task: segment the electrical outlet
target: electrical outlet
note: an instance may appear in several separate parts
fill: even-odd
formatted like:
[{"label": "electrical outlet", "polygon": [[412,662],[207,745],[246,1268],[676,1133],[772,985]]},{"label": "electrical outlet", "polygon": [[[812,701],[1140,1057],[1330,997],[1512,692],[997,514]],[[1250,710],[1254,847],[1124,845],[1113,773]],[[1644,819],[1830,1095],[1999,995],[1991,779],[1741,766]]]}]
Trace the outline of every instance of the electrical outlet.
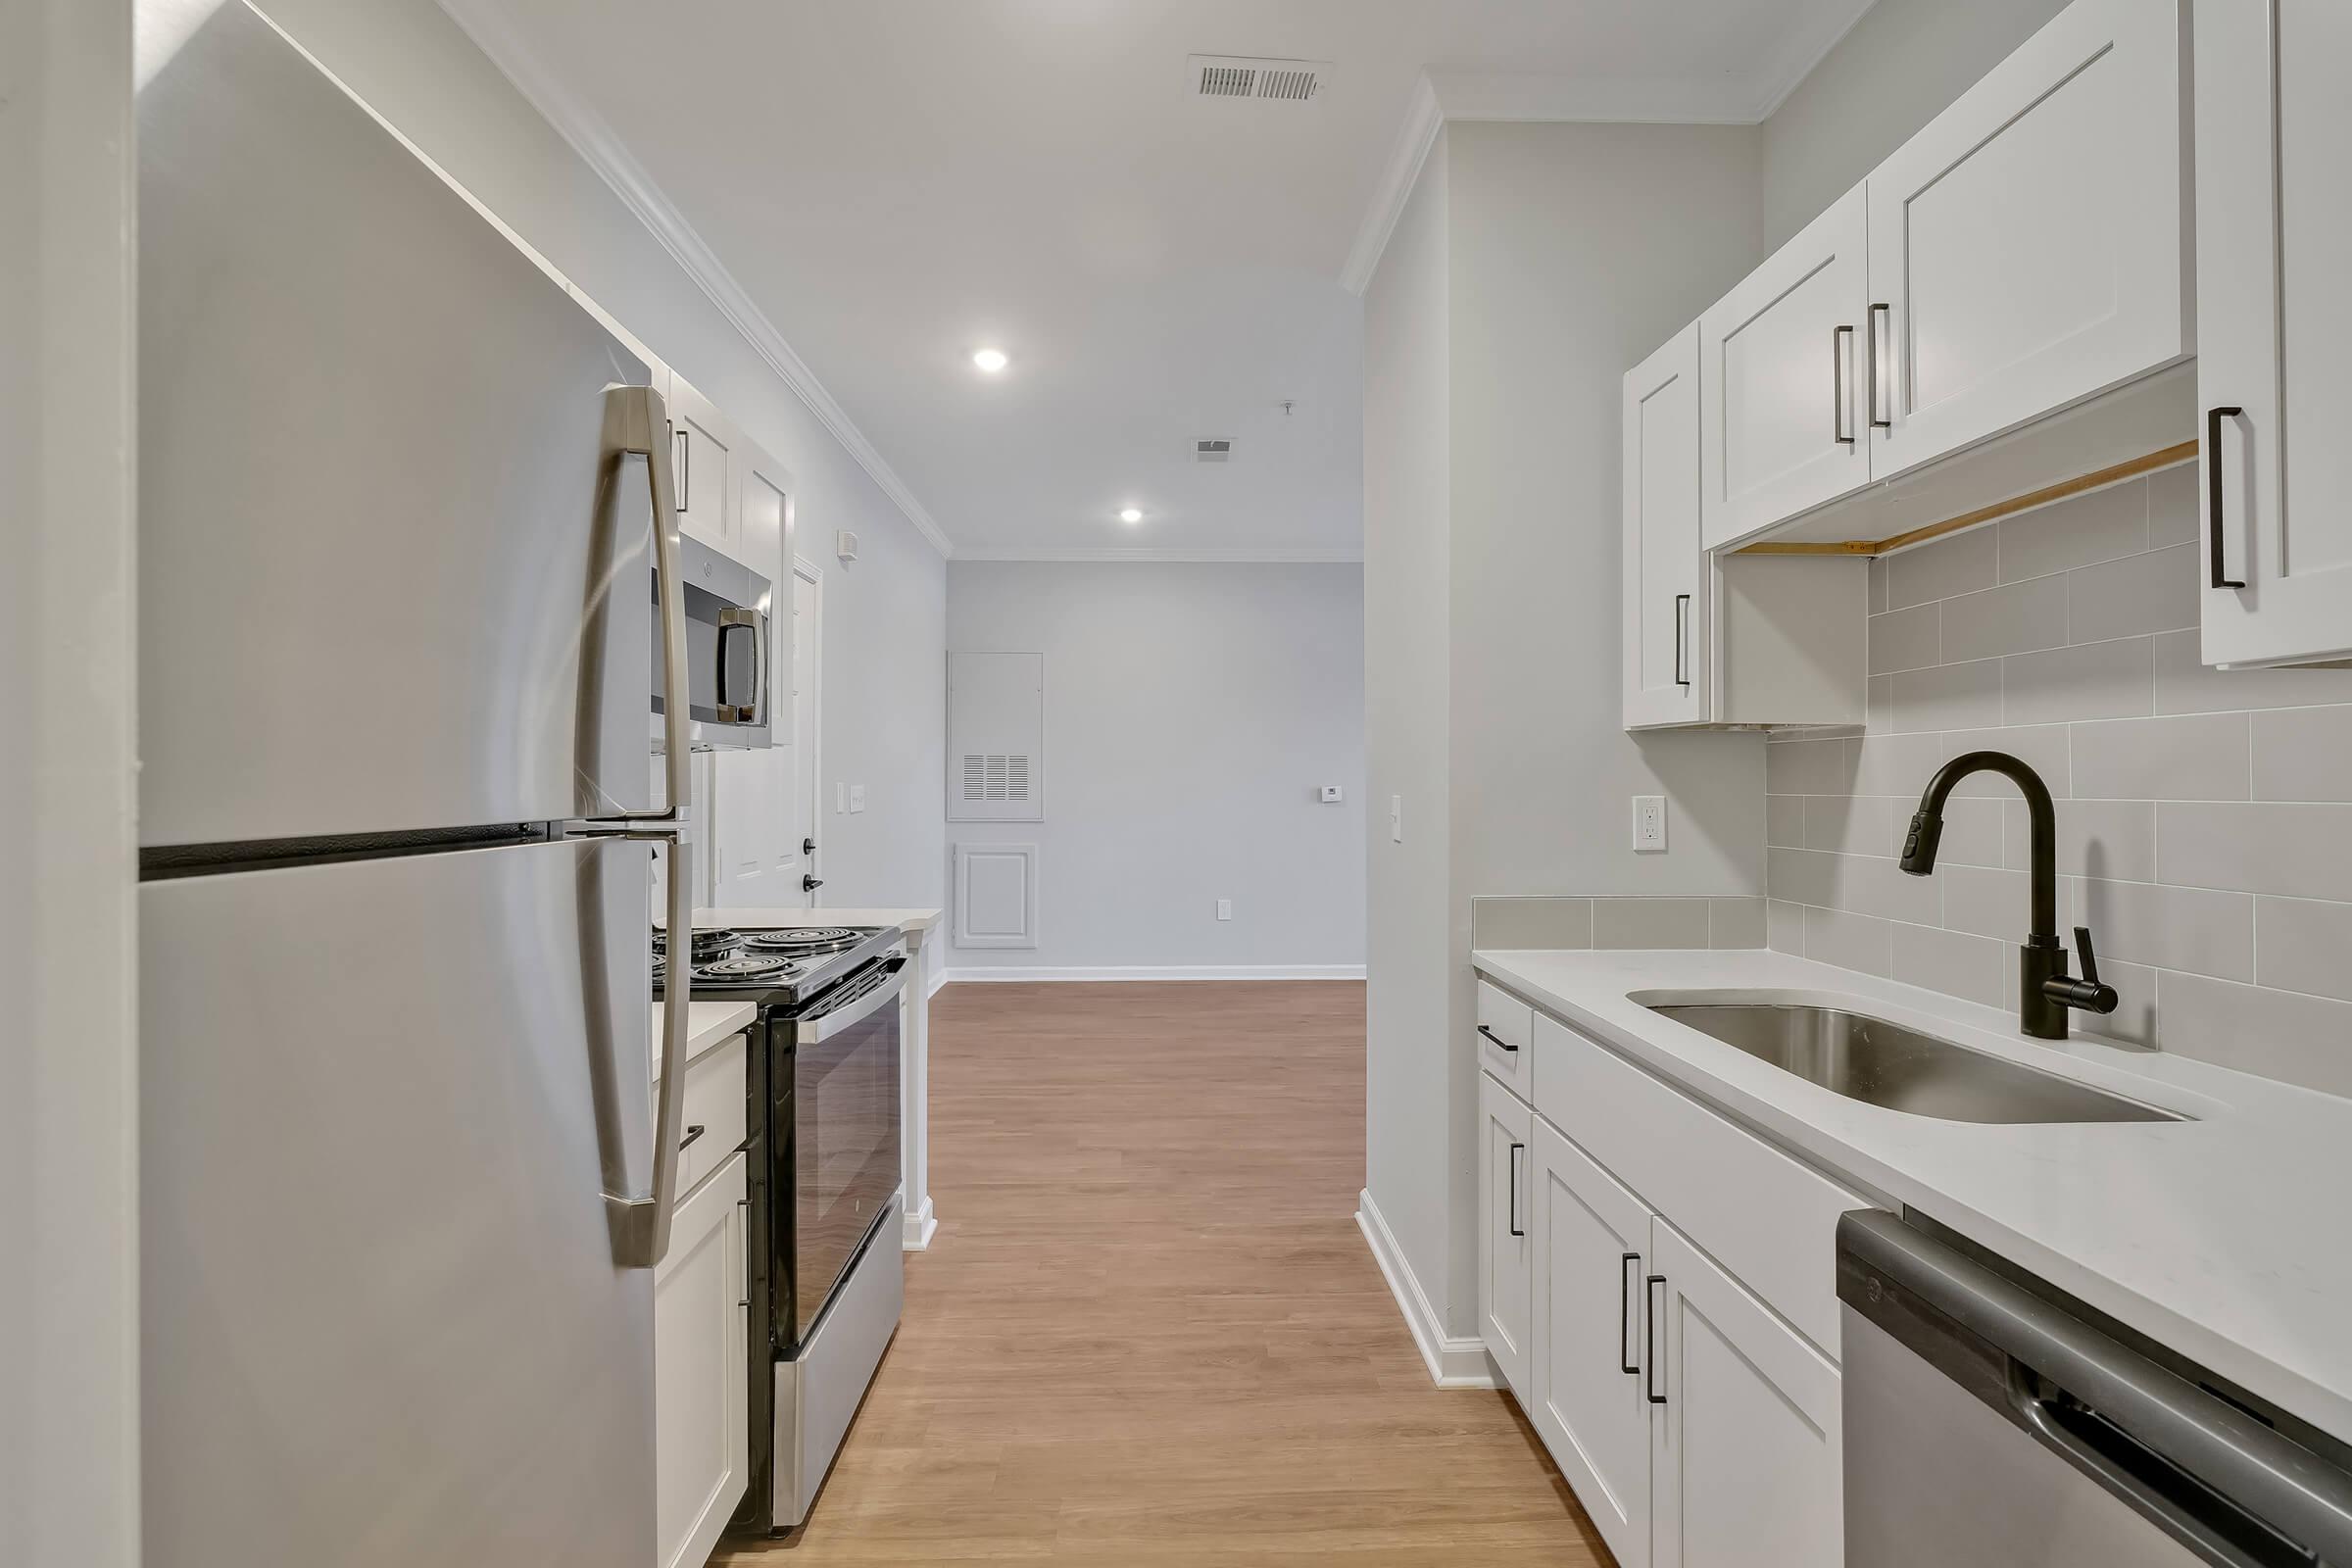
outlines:
[{"label": "electrical outlet", "polygon": [[1229,899],[1218,899],[1215,904],[1215,916],[1218,921],[1230,921],[1233,917],[1233,902]]},{"label": "electrical outlet", "polygon": [[1389,829],[1393,842],[1401,843],[1403,839],[1401,827],[1401,796],[1393,794],[1389,809]]},{"label": "electrical outlet", "polygon": [[1344,787],[1337,785],[1326,785],[1321,787],[1320,796],[1321,802],[1325,804],[1341,804],[1344,799]]},{"label": "electrical outlet", "polygon": [[862,813],[866,808],[866,787],[862,782],[849,785],[849,809],[852,814]]},{"label": "electrical outlet", "polygon": [[1664,796],[1642,796],[1633,798],[1633,851],[1640,854],[1662,853],[1667,849],[1666,824],[1666,804]]}]

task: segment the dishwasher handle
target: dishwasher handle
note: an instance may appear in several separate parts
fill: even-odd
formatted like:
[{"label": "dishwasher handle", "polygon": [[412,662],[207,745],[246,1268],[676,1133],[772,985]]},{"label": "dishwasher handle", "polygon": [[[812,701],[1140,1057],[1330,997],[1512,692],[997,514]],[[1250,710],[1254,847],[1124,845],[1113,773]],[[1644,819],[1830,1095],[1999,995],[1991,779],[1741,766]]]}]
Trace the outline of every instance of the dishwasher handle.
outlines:
[{"label": "dishwasher handle", "polygon": [[1956,1379],[2012,1422],[2208,1560],[2237,1568],[2352,1561],[2352,1475],[2248,1413],[1956,1250],[1885,1212],[1857,1211],[1841,1216],[1838,1229],[1839,1299],[1946,1372],[1990,1353],[2007,1364],[2005,1379]]}]

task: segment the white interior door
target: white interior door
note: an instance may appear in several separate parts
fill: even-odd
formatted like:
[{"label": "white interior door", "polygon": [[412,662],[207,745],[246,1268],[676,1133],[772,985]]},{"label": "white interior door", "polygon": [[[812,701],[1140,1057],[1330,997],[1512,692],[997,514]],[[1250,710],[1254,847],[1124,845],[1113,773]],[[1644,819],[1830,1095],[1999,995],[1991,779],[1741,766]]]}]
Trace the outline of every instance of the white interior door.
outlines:
[{"label": "white interior door", "polygon": [[[796,561],[792,577],[791,638],[793,646],[793,754],[796,849],[804,851],[799,869],[801,881],[821,880],[818,858],[819,662],[821,647],[822,578],[814,567]],[[818,889],[804,887],[800,898],[804,907],[819,906]]]},{"label": "white interior door", "polygon": [[1532,1251],[1533,1112],[1490,1075],[1481,1072],[1482,1136],[1480,1142],[1481,1222],[1479,1244],[1479,1298],[1482,1337],[1490,1353],[1523,1406],[1528,1402]]},{"label": "white interior door", "polygon": [[1646,1564],[1650,1558],[1650,1405],[1644,1397],[1645,1361],[1641,1299],[1652,1216],[1647,1206],[1561,1135],[1540,1120],[1534,1126],[1532,1216],[1535,1236],[1531,1419],[1620,1564]]},{"label": "white interior door", "polygon": [[2352,102],[2342,85],[2352,62],[2352,10],[2337,0],[2243,0],[2195,8],[2199,396],[2207,411],[2202,626],[2204,662],[2216,664],[2254,664],[2344,656],[2352,650],[2352,446],[2340,434],[2352,420],[2352,380],[2341,372],[2352,339],[2352,205],[2344,201],[2344,151],[2352,142]]},{"label": "white interior door", "polygon": [[1868,372],[1861,350],[1869,297],[1867,189],[1857,186],[1782,247],[1700,318],[1702,519],[1705,545],[1716,549],[1858,489],[1870,478],[1867,444],[1860,437],[1860,378]]},{"label": "white interior door", "polygon": [[1644,1381],[1665,1396],[1651,1418],[1652,1533],[1654,1568],[1816,1568],[1843,1560],[1841,1391],[1838,1369],[1661,1217],[1651,1223],[1651,1255],[1644,1281],[1645,1339],[1653,1334],[1658,1365],[1646,1366]]},{"label": "white interior door", "polygon": [[2180,21],[2175,6],[2143,0],[2076,0],[1881,166],[1867,179],[1876,384],[1871,389],[1871,478],[1878,481],[2113,387],[2195,351],[2185,279]]},{"label": "white interior door", "polygon": [[1700,526],[1699,387],[1699,328],[1694,322],[1625,376],[1623,392],[1624,623],[1624,719],[1628,728],[1701,722],[1709,717],[1707,630],[1709,574]]}]

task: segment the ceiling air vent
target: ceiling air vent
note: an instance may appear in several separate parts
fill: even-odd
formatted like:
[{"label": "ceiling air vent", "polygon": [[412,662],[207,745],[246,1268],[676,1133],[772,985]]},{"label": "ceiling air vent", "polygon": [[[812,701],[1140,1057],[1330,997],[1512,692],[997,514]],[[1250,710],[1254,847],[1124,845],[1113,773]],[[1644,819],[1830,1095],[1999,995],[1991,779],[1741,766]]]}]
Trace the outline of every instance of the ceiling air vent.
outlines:
[{"label": "ceiling air vent", "polygon": [[1306,60],[1195,55],[1188,59],[1189,93],[1197,98],[1224,100],[1254,100],[1301,105],[1311,102],[1322,92],[1329,74],[1330,63]]},{"label": "ceiling air vent", "polygon": [[1205,438],[1195,441],[1194,462],[1198,464],[1224,464],[1231,461],[1233,442],[1228,438]]}]

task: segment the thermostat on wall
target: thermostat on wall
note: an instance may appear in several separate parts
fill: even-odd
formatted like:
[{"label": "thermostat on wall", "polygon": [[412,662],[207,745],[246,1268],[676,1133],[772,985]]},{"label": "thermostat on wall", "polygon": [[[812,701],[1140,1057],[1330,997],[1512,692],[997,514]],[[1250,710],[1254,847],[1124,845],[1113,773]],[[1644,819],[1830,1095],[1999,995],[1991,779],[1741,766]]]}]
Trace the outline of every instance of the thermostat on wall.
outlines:
[{"label": "thermostat on wall", "polygon": [[836,553],[840,561],[847,564],[858,558],[858,536],[853,531],[841,530],[837,532]]}]

